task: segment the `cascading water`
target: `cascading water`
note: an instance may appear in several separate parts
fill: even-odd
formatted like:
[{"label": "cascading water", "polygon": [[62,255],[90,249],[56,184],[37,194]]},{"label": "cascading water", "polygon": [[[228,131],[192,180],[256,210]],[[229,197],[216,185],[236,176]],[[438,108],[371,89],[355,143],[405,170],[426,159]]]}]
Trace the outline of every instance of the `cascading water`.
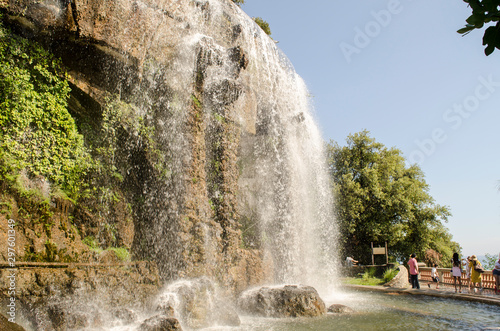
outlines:
[{"label": "cascading water", "polygon": [[[248,220],[242,229],[244,242],[248,233],[253,231],[252,244],[264,252],[265,260],[270,261],[276,283],[300,283],[315,286],[321,291],[326,290],[335,278],[336,254],[335,222],[332,211],[331,195],[321,135],[313,119],[307,88],[289,61],[272,40],[240,9],[219,0],[204,1],[177,1],[162,5],[171,15],[183,17],[190,29],[177,48],[177,53],[167,75],[171,86],[177,87],[177,108],[187,108],[192,96],[189,86],[195,80],[195,95],[202,104],[206,164],[204,168],[207,184],[206,189],[210,205],[221,227],[206,222],[199,225],[203,234],[198,240],[204,247],[201,258],[206,265],[214,265],[213,252],[219,249],[224,253],[233,243],[227,225],[242,219]],[[244,69],[234,65],[234,48],[228,53],[226,44],[212,32],[228,30],[223,24],[227,19],[231,22],[233,37],[246,62]],[[162,237],[170,222],[161,221],[167,217],[155,216],[156,229],[151,242],[157,259],[161,259],[162,252],[169,254],[175,250],[163,246],[174,244],[174,240],[162,244]],[[172,122],[179,126],[166,133],[168,146],[187,146],[189,139],[178,123],[186,120],[185,115],[163,119],[165,123]],[[231,162],[230,158],[237,158],[238,176],[237,200],[231,202],[226,174],[219,175],[218,171]],[[175,171],[182,172],[182,168],[193,155],[180,150],[172,156],[177,159]],[[228,131],[225,123],[237,123],[238,130]],[[178,265],[170,262],[164,269],[175,269]],[[149,209],[158,212],[155,198],[154,205]],[[221,146],[228,136],[233,140]],[[218,249],[216,238],[223,238]],[[168,109],[175,107],[170,99]],[[176,191],[177,196],[185,193]],[[182,186],[171,184],[173,188]]]},{"label": "cascading water", "polygon": [[[140,230],[137,242],[147,242],[145,251],[159,261],[162,272],[171,280],[183,275],[204,274],[197,265],[203,265],[208,276],[217,276],[217,269],[234,258],[234,246],[244,245],[261,250],[272,271],[275,283],[301,283],[314,286],[325,291],[335,278],[336,254],[335,224],[322,138],[313,118],[307,88],[289,61],[272,40],[238,7],[220,0],[200,1],[181,0],[162,3],[162,10],[182,22],[186,28],[165,68],[148,66],[139,93],[144,114],[155,114],[152,119],[169,156],[172,175],[164,184],[145,185],[145,219],[150,219]],[[206,180],[206,186],[183,182],[188,165],[198,161],[205,164],[193,172]],[[205,191],[202,195],[193,194],[196,206],[186,213],[184,196],[188,195],[191,186],[192,191]],[[193,100],[199,104],[194,120],[186,112]],[[158,31],[152,42],[165,42],[163,36],[168,32]],[[195,121],[196,132],[186,132],[186,122]],[[196,228],[180,238],[176,235],[184,228]],[[239,244],[238,223],[242,223],[243,243]],[[191,225],[177,224],[175,219],[190,219]],[[158,96],[164,89],[163,84],[169,84],[169,93]],[[185,256],[199,256],[188,263]],[[223,258],[218,260],[213,257],[219,253]],[[233,44],[227,45],[228,35]],[[193,144],[201,145],[197,151]]]},{"label": "cascading water", "polygon": [[[194,72],[194,92],[188,89],[179,90],[180,108],[186,108],[193,97],[202,105],[201,122],[205,159],[206,192],[214,221],[200,221],[200,234],[197,241],[201,258],[198,263],[206,267],[205,275],[225,280],[225,276],[217,277],[217,269],[224,263],[215,257],[221,252],[230,261],[231,246],[243,245],[259,249],[262,253],[265,268],[270,268],[273,279],[266,279],[267,283],[311,285],[324,294],[331,290],[336,278],[337,257],[336,252],[336,224],[333,216],[331,191],[324,152],[324,143],[313,117],[308,90],[289,61],[276,45],[248,16],[235,6],[228,6],[217,0],[211,0],[192,6],[189,15],[181,14],[188,21],[189,33],[179,45],[175,68],[168,76],[175,77],[177,87],[192,84]],[[230,49],[215,36],[206,33],[229,18],[232,26],[233,39],[237,39],[237,48]],[[164,289],[163,295],[169,298],[178,297],[179,293],[172,294],[172,287],[189,288],[193,286],[190,281],[179,280]],[[232,160],[236,166],[237,198],[231,201],[230,170]],[[153,243],[160,243],[165,232],[160,218],[153,235]],[[161,259],[162,250],[167,254],[174,250],[162,248],[170,242],[156,247],[156,260]],[[164,8],[173,15],[177,16],[176,8],[187,8],[177,1],[178,7]],[[185,137],[175,139],[185,142],[190,140],[186,133],[176,129],[175,133]],[[192,160],[197,157],[184,151],[177,156]],[[233,223],[241,222],[241,239],[233,234],[239,229]],[[184,325],[189,324],[187,316],[178,316]],[[176,268],[178,264],[168,263],[165,268]],[[237,130],[232,129],[228,123],[236,123]],[[189,162],[177,162],[183,165]]]},{"label": "cascading water", "polygon": [[[299,283],[313,285],[319,290],[326,290],[335,278],[337,261],[336,250],[336,226],[332,211],[331,191],[326,165],[323,140],[311,113],[311,106],[308,91],[303,81],[297,74],[286,57],[262,31],[240,13],[244,28],[243,33],[249,36],[242,39],[252,41],[242,47],[249,53],[250,61],[248,71],[254,88],[257,106],[256,134],[253,141],[253,155],[255,166],[252,187],[255,187],[256,198],[252,207],[256,212],[265,252],[270,255],[274,263],[275,273],[275,281],[281,283]],[[259,37],[251,38],[252,34]]]}]

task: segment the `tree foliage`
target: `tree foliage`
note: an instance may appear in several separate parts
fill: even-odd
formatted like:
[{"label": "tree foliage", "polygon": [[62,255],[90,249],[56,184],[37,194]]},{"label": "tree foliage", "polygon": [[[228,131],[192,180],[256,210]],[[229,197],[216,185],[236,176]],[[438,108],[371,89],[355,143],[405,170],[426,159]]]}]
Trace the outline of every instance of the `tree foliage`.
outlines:
[{"label": "tree foliage", "polygon": [[406,261],[411,253],[415,253],[423,259],[426,251],[432,249],[440,254],[444,261],[449,261],[454,251],[460,250],[459,244],[453,242],[450,234],[443,224],[450,215],[448,208],[436,204],[428,192],[429,188],[425,181],[421,169],[416,165],[407,166],[401,152],[393,147],[389,149],[369,136],[367,130],[347,137],[347,146],[342,147],[332,141],[328,146],[330,171],[333,180],[337,218],[340,229],[340,243],[346,255],[353,256],[364,263],[371,263],[371,243],[382,244],[387,241],[390,255],[398,261]]},{"label": "tree foliage", "polygon": [[499,256],[492,254],[490,254],[486,253],[484,258],[482,262],[483,262],[483,267],[487,270],[493,270],[496,262],[498,261],[499,257]]},{"label": "tree foliage", "polygon": [[485,31],[483,38],[483,45],[486,45],[485,53],[488,57],[495,49],[495,48],[500,49],[500,0],[464,0],[464,2],[468,3],[472,10],[472,15],[467,18],[465,27],[456,31],[459,33],[464,35],[475,29],[480,29],[484,27],[484,25],[493,22],[498,22],[493,26],[489,26]]}]

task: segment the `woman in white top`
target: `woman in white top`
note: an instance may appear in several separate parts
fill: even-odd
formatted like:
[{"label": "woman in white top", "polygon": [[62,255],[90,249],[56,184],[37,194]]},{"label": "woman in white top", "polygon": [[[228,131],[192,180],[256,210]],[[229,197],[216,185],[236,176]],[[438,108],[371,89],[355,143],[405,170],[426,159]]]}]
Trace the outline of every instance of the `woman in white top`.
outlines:
[{"label": "woman in white top", "polygon": [[462,274],[461,263],[458,253],[454,253],[453,255],[452,262],[452,275],[454,280],[455,294],[457,291],[457,279],[459,283],[459,290],[461,294],[461,289],[462,285],[461,278]]}]

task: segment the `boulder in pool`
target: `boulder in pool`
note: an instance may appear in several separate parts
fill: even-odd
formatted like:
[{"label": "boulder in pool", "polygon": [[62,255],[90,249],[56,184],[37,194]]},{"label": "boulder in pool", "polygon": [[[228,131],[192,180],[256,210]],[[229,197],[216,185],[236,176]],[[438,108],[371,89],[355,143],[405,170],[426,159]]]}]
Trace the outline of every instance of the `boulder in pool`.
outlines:
[{"label": "boulder in pool", "polygon": [[326,312],[325,304],[314,287],[298,285],[286,285],[278,287],[263,287],[246,291],[240,297],[238,303],[239,308],[246,313],[253,315],[268,317],[298,317],[302,316],[311,317],[324,315]]}]

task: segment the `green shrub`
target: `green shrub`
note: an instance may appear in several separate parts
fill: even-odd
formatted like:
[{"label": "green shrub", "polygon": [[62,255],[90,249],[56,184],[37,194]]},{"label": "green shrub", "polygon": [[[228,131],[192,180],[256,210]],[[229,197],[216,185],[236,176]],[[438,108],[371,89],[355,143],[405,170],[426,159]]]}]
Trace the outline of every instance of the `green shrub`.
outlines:
[{"label": "green shrub", "polygon": [[245,3],[245,0],[232,0],[232,2],[233,2],[239,6],[240,6]]},{"label": "green shrub", "polygon": [[3,158],[12,164],[2,164],[1,175],[5,176],[7,168],[19,170],[26,169],[29,177],[43,176],[51,182],[59,185],[73,197],[77,193],[81,185],[81,175],[84,171],[88,157],[83,141],[83,137],[79,134],[74,120],[67,110],[67,101],[70,90],[66,73],[63,68],[61,62],[36,43],[12,34],[9,30],[0,25],[0,152]]},{"label": "green shrub", "polygon": [[106,250],[110,250],[114,251],[117,256],[120,260],[125,262],[130,261],[130,254],[127,248],[123,247],[118,248],[112,247],[111,247]]},{"label": "green shrub", "polygon": [[96,239],[92,236],[87,236],[81,241],[85,244],[91,249],[95,251],[95,250],[99,250],[99,245]]},{"label": "green shrub", "polygon": [[398,274],[399,270],[398,268],[391,268],[393,269],[388,269],[384,271],[383,278],[384,282],[386,283],[390,281]]},{"label": "green shrub", "polygon": [[367,280],[371,278],[375,278],[376,269],[374,268],[367,268],[363,274],[362,278],[365,280]]},{"label": "green shrub", "polygon": [[269,23],[265,21],[261,18],[259,17],[255,17],[257,18],[253,18],[253,19],[257,25],[259,25],[266,34],[270,36],[271,35],[271,31],[269,25]]}]

